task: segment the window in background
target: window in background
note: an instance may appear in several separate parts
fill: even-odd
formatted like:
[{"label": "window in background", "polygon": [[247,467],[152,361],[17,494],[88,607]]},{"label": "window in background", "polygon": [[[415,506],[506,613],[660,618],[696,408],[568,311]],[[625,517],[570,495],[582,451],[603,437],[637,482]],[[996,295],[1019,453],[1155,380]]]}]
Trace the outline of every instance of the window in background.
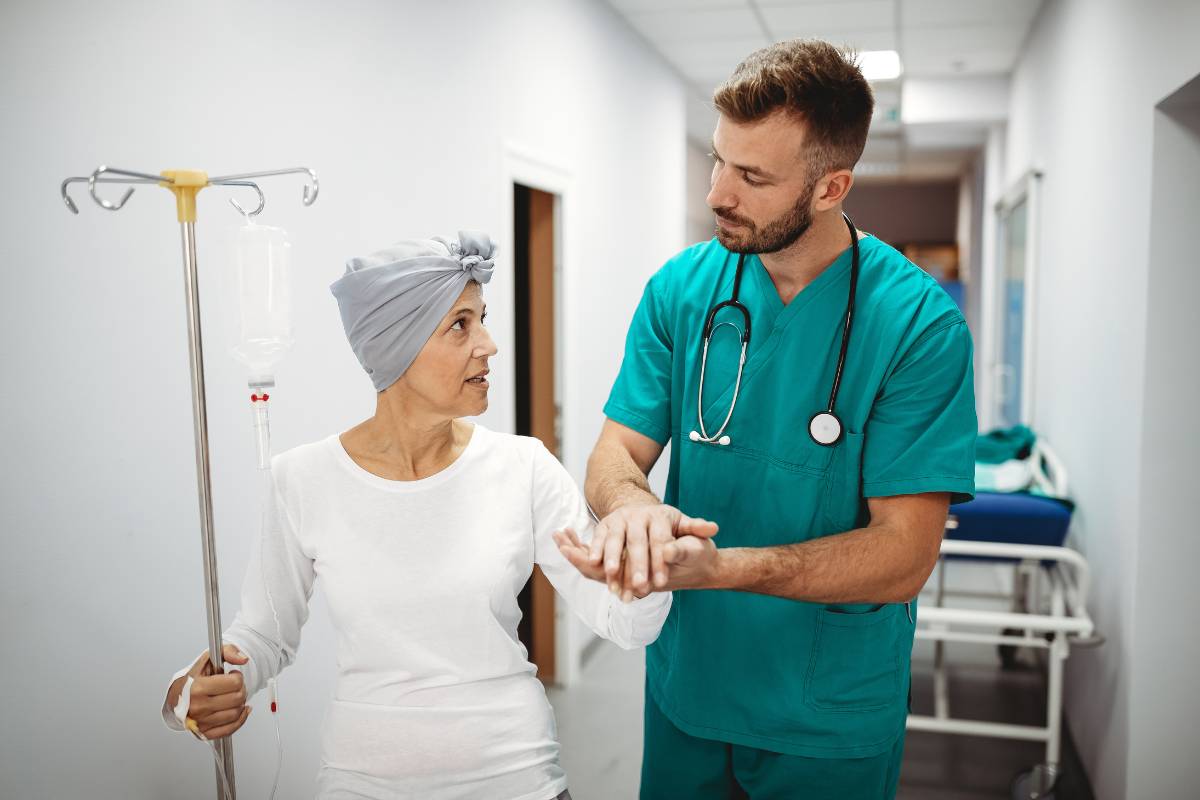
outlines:
[{"label": "window in background", "polygon": [[1020,180],[997,206],[997,239],[999,251],[996,263],[1000,271],[996,301],[998,305],[997,326],[993,364],[996,423],[1001,426],[1032,423],[1033,373],[1033,349],[1035,345],[1035,282],[1037,189],[1041,173],[1032,170]]}]

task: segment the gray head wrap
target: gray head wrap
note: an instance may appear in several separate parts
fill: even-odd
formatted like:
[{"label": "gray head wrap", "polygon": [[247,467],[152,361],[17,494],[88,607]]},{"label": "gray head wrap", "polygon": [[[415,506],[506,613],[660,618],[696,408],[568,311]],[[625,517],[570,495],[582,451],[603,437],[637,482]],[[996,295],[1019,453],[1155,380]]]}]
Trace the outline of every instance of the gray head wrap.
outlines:
[{"label": "gray head wrap", "polygon": [[403,375],[471,279],[485,285],[492,277],[495,246],[488,235],[480,232],[461,231],[457,241],[442,238],[405,240],[368,256],[349,259],[344,276],[332,284],[331,291],[337,300],[345,331],[353,351],[379,391],[383,391]]}]

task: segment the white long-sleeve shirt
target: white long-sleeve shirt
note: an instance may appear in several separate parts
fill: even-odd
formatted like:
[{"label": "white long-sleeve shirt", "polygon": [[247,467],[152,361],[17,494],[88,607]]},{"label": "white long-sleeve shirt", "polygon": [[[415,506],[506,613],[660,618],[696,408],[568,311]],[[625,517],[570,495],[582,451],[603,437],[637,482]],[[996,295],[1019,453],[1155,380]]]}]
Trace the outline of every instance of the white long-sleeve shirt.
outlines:
[{"label": "white long-sleeve shirt", "polygon": [[[552,710],[518,635],[518,595],[537,563],[559,593],[593,631],[627,649],[655,640],[671,605],[666,592],[624,605],[601,584],[584,578],[559,553],[551,532],[569,527],[590,537],[591,521],[581,493],[562,465],[535,439],[495,433],[477,424],[463,454],[442,472],[418,481],[391,481],[368,472],[351,459],[336,436],[289,451],[273,459],[272,501],[267,516],[262,562],[283,634],[278,643],[257,547],[245,576],[239,613],[223,638],[250,657],[243,670],[248,694],[257,692],[295,658],[315,579],[320,576],[339,638],[337,687],[324,725],[318,795],[441,800],[549,800],[566,788]],[[174,730],[181,727],[166,707],[163,718]]]}]

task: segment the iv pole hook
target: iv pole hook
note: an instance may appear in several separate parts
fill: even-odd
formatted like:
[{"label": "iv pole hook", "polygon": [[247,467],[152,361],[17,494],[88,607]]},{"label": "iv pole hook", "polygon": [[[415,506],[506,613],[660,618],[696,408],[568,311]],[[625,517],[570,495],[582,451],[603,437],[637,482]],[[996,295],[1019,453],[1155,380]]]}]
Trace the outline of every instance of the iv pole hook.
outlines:
[{"label": "iv pole hook", "polygon": [[234,198],[229,198],[230,204],[249,222],[254,217],[260,214],[265,207],[265,195],[257,183],[250,181],[228,180],[222,181],[210,181],[210,185],[241,186],[253,188],[257,192],[258,198],[258,205],[254,210],[248,211]]},{"label": "iv pole hook", "polygon": [[[153,175],[103,166],[99,166],[92,174],[88,180],[90,194],[96,203],[106,209],[115,211],[121,209],[133,194],[135,190],[131,188],[127,190],[118,202],[112,203],[100,197],[96,191],[96,184],[101,175],[107,174],[120,175],[139,179],[157,184],[162,183],[174,183],[173,179],[165,178],[160,175]],[[63,191],[65,196],[66,181],[64,182]],[[68,203],[69,208],[74,203]]]}]

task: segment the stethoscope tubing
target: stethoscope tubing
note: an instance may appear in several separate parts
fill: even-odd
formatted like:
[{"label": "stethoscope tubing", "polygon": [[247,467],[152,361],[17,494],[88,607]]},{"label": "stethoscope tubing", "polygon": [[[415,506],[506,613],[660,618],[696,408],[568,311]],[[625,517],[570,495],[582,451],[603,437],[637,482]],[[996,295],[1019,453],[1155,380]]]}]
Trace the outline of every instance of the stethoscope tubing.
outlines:
[{"label": "stethoscope tubing", "polygon": [[[739,395],[745,361],[751,337],[751,316],[746,306],[740,302],[740,286],[744,272],[745,254],[739,254],[731,298],[714,306],[706,316],[702,337],[702,356],[697,405],[699,431],[691,431],[690,440],[703,443],[727,445],[731,442],[725,432],[731,420]],[[703,392],[709,347],[713,331],[724,325],[737,326],[730,322],[724,322],[714,326],[715,315],[725,308],[734,308],[742,315],[744,326],[741,335],[741,350],[733,394],[729,410],[716,433],[708,435],[703,416]],[[809,426],[810,435],[818,445],[832,446],[842,439],[843,426],[835,411],[836,403],[841,386],[855,312],[855,305],[860,265],[860,250],[857,231],[850,217],[843,212],[843,218],[847,225],[851,236],[852,258],[850,281],[838,359],[832,384],[827,409],[814,414]],[[813,432],[813,420],[824,416],[829,417],[836,427],[836,436],[828,441],[821,441]]]}]

